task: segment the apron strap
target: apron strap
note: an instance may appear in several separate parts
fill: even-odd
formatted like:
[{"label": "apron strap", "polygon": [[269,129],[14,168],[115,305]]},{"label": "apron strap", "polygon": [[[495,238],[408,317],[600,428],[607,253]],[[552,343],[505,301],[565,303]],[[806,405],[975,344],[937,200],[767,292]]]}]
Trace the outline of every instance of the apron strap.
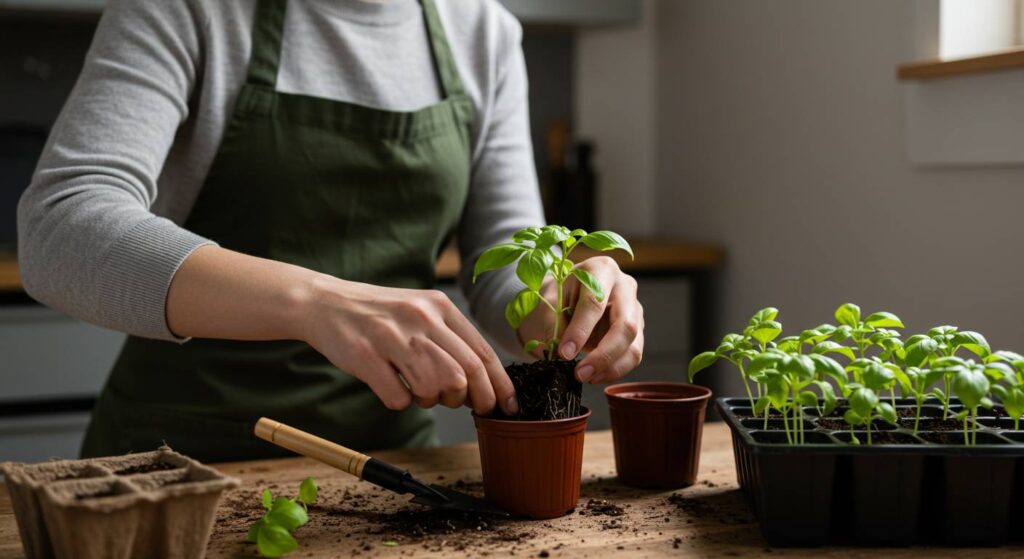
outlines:
[{"label": "apron strap", "polygon": [[424,14],[435,66],[439,76],[442,89],[445,98],[462,95],[465,91],[440,18],[433,0],[420,0],[423,7]]},{"label": "apron strap", "polygon": [[247,79],[248,83],[275,88],[280,58],[283,29],[287,3],[286,0],[258,0],[254,19],[252,35],[252,45]]}]

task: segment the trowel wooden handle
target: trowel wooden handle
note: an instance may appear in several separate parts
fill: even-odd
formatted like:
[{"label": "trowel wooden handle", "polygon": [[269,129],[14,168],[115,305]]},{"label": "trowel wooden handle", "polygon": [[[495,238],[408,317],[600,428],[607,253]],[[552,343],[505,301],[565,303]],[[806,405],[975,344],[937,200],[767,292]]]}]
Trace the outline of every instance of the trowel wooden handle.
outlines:
[{"label": "trowel wooden handle", "polygon": [[256,424],[255,431],[256,436],[271,443],[299,454],[325,463],[362,479],[364,466],[370,458],[366,455],[281,423],[267,418],[260,418]]}]

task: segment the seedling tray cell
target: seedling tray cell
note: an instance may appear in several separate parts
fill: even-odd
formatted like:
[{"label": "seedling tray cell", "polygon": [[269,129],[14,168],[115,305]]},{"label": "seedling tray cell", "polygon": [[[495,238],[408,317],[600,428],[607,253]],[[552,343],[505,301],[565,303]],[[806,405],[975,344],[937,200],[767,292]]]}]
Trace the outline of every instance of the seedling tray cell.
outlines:
[{"label": "seedling tray cell", "polygon": [[[913,432],[913,401],[897,400],[901,426],[872,432],[872,445],[866,445],[866,431],[835,430],[835,423],[816,417],[815,409],[805,409],[805,445],[789,445],[781,419],[769,418],[766,430],[764,418],[754,418],[747,399],[719,398],[715,405],[732,432],[738,482],[758,518],[764,538],[773,546],[813,546],[826,545],[903,546],[915,544],[993,546],[1024,539],[1019,520],[1011,520],[1010,507],[1015,498],[1024,498],[1024,431],[1015,431],[998,406],[984,417],[979,417],[976,446],[964,446],[963,429]],[[930,403],[922,409],[922,420],[942,420],[942,407]],[[850,443],[855,436],[861,444]]]}]

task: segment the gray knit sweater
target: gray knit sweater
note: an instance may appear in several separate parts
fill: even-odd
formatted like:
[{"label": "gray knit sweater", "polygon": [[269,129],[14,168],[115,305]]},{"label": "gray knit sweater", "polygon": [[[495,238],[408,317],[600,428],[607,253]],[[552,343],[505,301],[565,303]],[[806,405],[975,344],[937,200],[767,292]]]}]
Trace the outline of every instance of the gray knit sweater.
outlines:
[{"label": "gray knit sweater", "polygon": [[[165,300],[174,272],[194,249],[211,242],[182,228],[208,171],[246,73],[255,0],[110,0],[106,8],[80,78],[57,121],[33,179],[18,208],[19,259],[24,287],[35,299],[81,319],[142,337],[175,340],[165,320]],[[460,282],[471,303],[473,314],[485,330],[510,349],[519,343],[503,319],[503,306],[521,286],[511,272],[489,274],[472,286],[466,277],[477,254],[523,227],[543,222],[528,130],[527,83],[518,22],[494,0],[435,0],[467,92],[475,106],[471,193],[457,236],[464,269]],[[440,95],[420,5],[416,0],[289,0],[277,89],[400,111],[413,110],[439,101]]]}]

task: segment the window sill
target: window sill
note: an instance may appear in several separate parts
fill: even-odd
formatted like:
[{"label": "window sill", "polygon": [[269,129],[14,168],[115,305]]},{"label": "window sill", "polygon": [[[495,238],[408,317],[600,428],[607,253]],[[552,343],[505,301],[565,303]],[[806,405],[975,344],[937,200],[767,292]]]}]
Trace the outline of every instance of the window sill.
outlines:
[{"label": "window sill", "polygon": [[1016,68],[1024,68],[1024,47],[990,54],[957,59],[943,60],[929,60],[912,62],[900,65],[897,73],[899,80],[923,80],[969,74],[999,71]]}]

